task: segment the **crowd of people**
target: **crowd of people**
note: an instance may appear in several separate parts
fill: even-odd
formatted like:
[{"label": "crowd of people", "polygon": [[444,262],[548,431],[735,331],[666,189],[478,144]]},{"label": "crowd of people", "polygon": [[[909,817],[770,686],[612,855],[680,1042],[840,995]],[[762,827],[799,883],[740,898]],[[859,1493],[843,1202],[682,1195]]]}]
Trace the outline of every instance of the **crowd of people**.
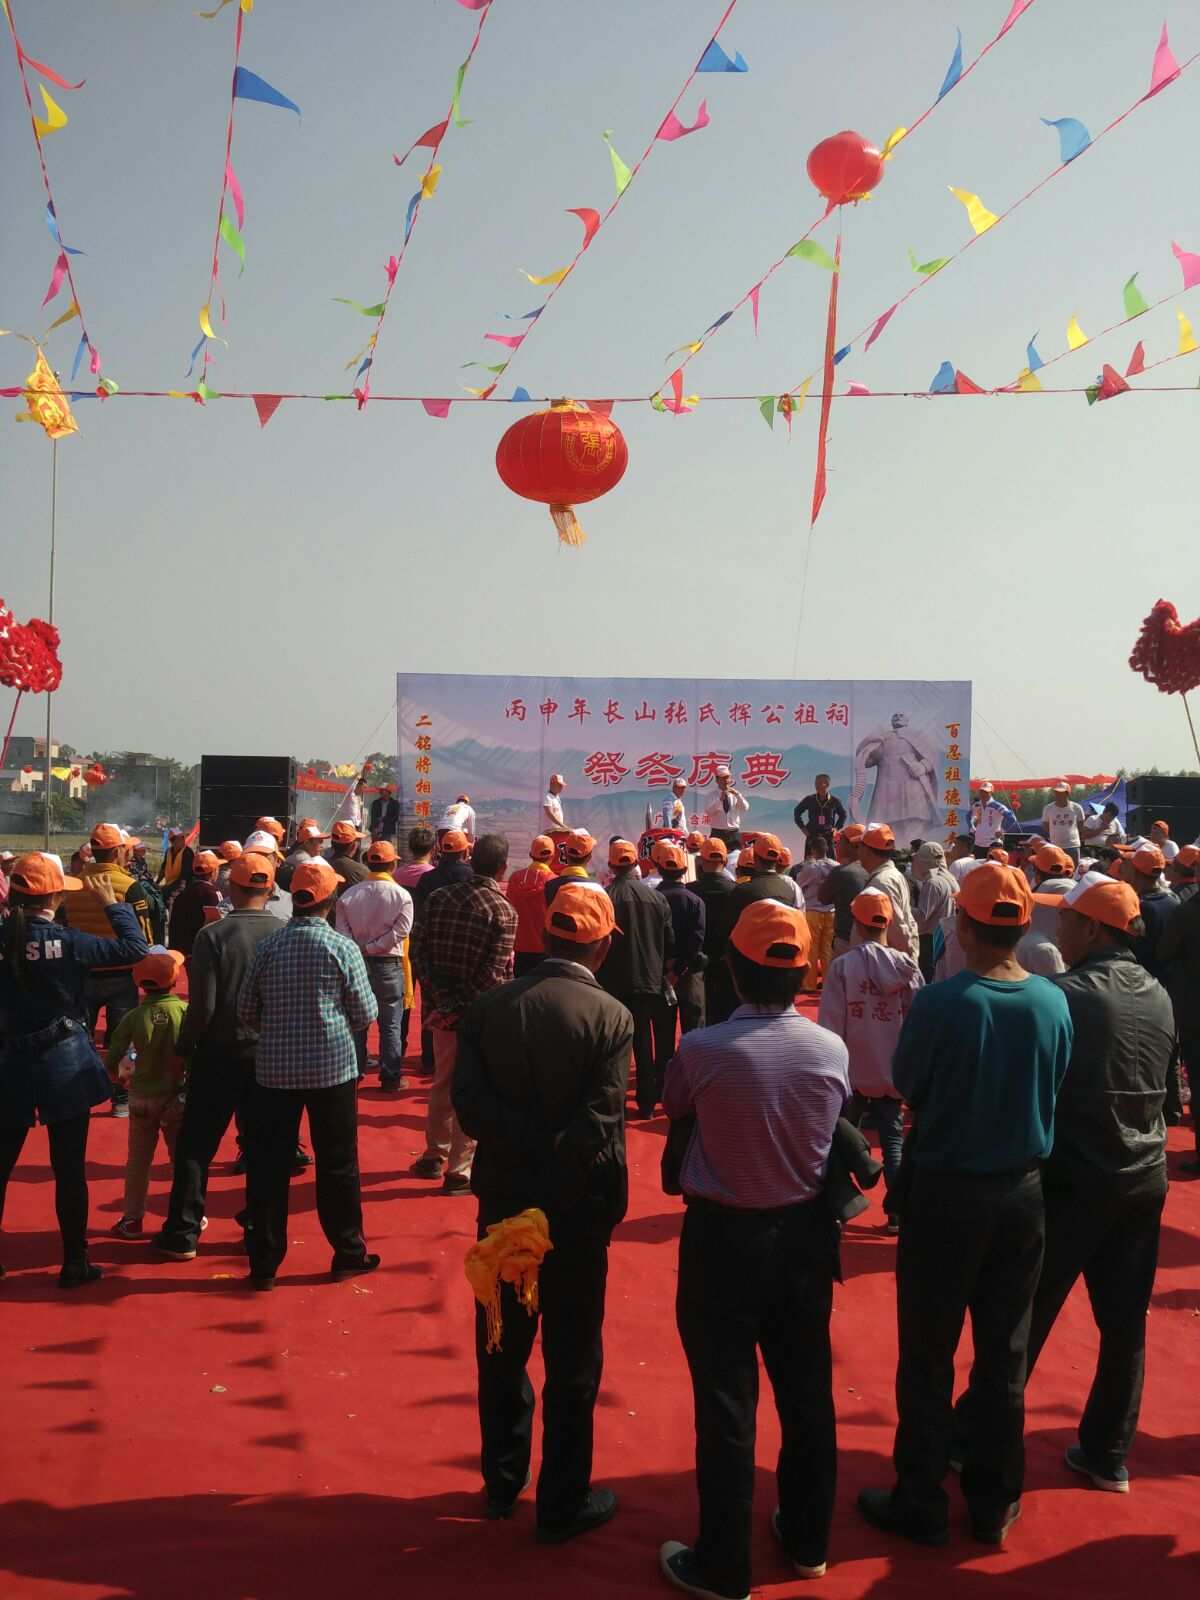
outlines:
[{"label": "crowd of people", "polygon": [[[46,1124],[62,1244],[61,1288],[77,1290],[101,1276],[88,1255],[87,1137],[93,1109],[107,1101],[130,1125],[120,1238],[142,1237],[150,1167],[161,1135],[174,1166],[166,1218],[151,1240],[159,1260],[196,1258],[211,1165],[232,1122],[238,1127],[246,1202],[238,1217],[251,1292],[274,1289],[287,1254],[290,1177],[310,1160],[299,1139],[307,1118],[317,1208],[334,1280],[371,1272],[358,1169],[358,1087],[374,1066],[387,1095],[426,1080],[424,1148],[410,1172],[478,1203],[478,1243],[472,1256],[485,1516],[509,1518],[529,1481],[535,1397],[525,1369],[539,1325],[545,1371],[535,1537],[554,1544],[598,1528],[618,1511],[615,1493],[592,1483],[593,1416],[601,1381],[608,1248],[627,1206],[626,1123],[667,1115],[663,1187],[684,1197],[676,1320],[694,1391],[699,1534],[661,1546],[663,1577],[690,1595],[738,1600],[749,1595],[759,1354],[772,1386],[782,1436],[771,1528],[796,1574],[825,1573],[838,1470],[829,1321],[845,1216],[835,1181],[884,1182],[883,1228],[896,1236],[898,1359],[894,1482],[859,1493],[861,1515],[886,1532],[932,1546],[949,1538],[948,1475],[958,1473],[975,1539],[1001,1545],[1021,1512],[1025,1384],[1073,1284],[1084,1278],[1100,1340],[1095,1376],[1065,1465],[1099,1490],[1128,1492],[1166,1181],[1166,1124],[1184,1117],[1183,1062],[1200,1088],[1200,848],[1176,846],[1161,823],[1149,838],[1126,839],[1114,807],[1089,820],[1063,789],[1046,810],[1044,831],[1006,842],[988,784],[956,840],[898,842],[886,823],[851,824],[823,774],[796,813],[806,845],[798,863],[774,834],[745,832],[746,802],[720,774],[703,832],[656,839],[647,859],[636,841],[563,828],[561,774],[552,775],[528,862],[510,873],[508,840],[483,831],[465,794],[437,828],[415,827],[399,860],[395,815],[382,806],[371,838],[354,822],[260,820],[248,838],[202,850],[177,832],[153,878],[137,841],[102,822],[71,871],[40,851],[3,864],[0,952],[0,1200],[31,1126]],[[975,1356],[968,1386],[955,1403],[953,1359],[969,1312]],[[883,1162],[870,1159],[861,1129],[876,1129]],[[406,1049],[419,993],[420,1048]]]}]

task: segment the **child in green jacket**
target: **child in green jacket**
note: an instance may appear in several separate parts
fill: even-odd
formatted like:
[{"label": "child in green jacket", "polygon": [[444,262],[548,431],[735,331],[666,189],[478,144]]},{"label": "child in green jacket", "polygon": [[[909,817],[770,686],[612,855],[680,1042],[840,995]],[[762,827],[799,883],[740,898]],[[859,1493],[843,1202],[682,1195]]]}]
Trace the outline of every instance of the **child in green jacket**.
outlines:
[{"label": "child in green jacket", "polygon": [[133,977],[144,993],[140,1006],[126,1014],[110,1038],[107,1050],[107,1067],[114,1084],[122,1080],[121,1065],[127,1055],[134,1059],[129,1079],[129,1135],[122,1219],[111,1230],[117,1237],[134,1238],[141,1235],[150,1170],[161,1132],[170,1157],[174,1157],[176,1137],[183,1113],[186,1067],[176,1048],[188,1004],[172,992],[185,957],[176,951],[157,950],[148,954],[133,967]]}]

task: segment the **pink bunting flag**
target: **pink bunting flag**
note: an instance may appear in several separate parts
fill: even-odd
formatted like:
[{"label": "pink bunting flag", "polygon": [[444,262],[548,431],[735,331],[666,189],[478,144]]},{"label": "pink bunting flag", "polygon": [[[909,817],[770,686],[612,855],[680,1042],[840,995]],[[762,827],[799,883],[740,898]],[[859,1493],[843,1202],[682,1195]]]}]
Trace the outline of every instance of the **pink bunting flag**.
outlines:
[{"label": "pink bunting flag", "polygon": [[226,187],[232,198],[236,214],[239,231],[244,228],[244,219],[245,213],[244,200],[240,184],[230,161],[227,159],[225,174]]},{"label": "pink bunting flag", "polygon": [[484,9],[487,5],[491,3],[491,0],[458,0],[458,3],[466,9],[473,11],[479,11]]},{"label": "pink bunting flag", "polygon": [[986,392],[965,374],[956,370],[955,375],[955,392],[960,395],[981,394]]},{"label": "pink bunting flag", "polygon": [[91,352],[91,356],[89,364],[90,370],[93,375],[99,376],[101,371],[101,359],[99,351],[93,346],[89,344],[89,348]]},{"label": "pink bunting flag", "polygon": [[1126,369],[1126,376],[1139,375],[1145,370],[1145,353],[1143,341],[1139,341],[1136,345]]},{"label": "pink bunting flag", "polygon": [[1145,98],[1150,98],[1180,75],[1180,69],[1169,44],[1167,25],[1164,21],[1153,64],[1151,85]]},{"label": "pink bunting flag", "polygon": [[488,333],[483,337],[488,341],[492,341],[513,350],[518,348],[527,335],[523,333],[514,335]]},{"label": "pink bunting flag", "polygon": [[448,119],[429,129],[413,142],[403,156],[393,155],[393,161],[398,167],[402,166],[416,148],[428,148],[436,151],[444,136],[448,125]]},{"label": "pink bunting flag", "polygon": [[611,399],[601,400],[593,399],[585,402],[589,411],[606,416],[610,416],[615,402]]},{"label": "pink bunting flag", "polygon": [[270,420],[281,403],[282,397],[278,395],[262,394],[256,394],[252,396],[253,402],[260,424],[260,429],[265,427]]},{"label": "pink bunting flag", "polygon": [[758,334],[759,308],[759,298],[762,286],[760,282],[750,290],[749,295],[752,313],[754,331],[756,338]]},{"label": "pink bunting flag", "polygon": [[448,399],[422,399],[421,404],[427,415],[433,418],[445,419],[449,415],[452,402]]},{"label": "pink bunting flag", "polygon": [[883,332],[897,309],[897,305],[893,304],[890,308],[881,315],[875,324],[863,347],[865,353]]},{"label": "pink bunting flag", "polygon": [[1172,242],[1171,248],[1182,271],[1184,288],[1189,289],[1200,283],[1200,254],[1193,253],[1182,249],[1177,243]]},{"label": "pink bunting flag", "polygon": [[673,110],[669,112],[657,133],[656,138],[665,141],[673,141],[706,127],[710,121],[706,101],[702,100],[699,107],[696,120],[690,127],[683,124]]},{"label": "pink bunting flag", "polygon": [[20,58],[23,63],[62,89],[69,91],[74,91],[83,87],[87,80],[83,80],[73,85],[47,66],[28,56],[23,47],[18,40],[17,49]]},{"label": "pink bunting flag", "polygon": [[1014,0],[1011,9],[996,38],[1003,37],[1031,4],[1034,0]]},{"label": "pink bunting flag", "polygon": [[395,255],[391,255],[386,263],[385,270],[389,286],[394,284],[398,270],[399,260]]},{"label": "pink bunting flag", "polygon": [[682,410],[683,392],[683,375],[682,368],[677,368],[670,376],[669,380],[672,390],[675,410],[677,415]]},{"label": "pink bunting flag", "polygon": [[868,387],[861,382],[852,380],[849,384],[847,392],[849,396],[869,396],[871,392]]},{"label": "pink bunting flag", "polygon": [[581,207],[579,208],[568,208],[569,214],[574,214],[580,219],[584,227],[584,240],[582,248],[587,249],[599,227],[601,219],[598,211],[592,208]]},{"label": "pink bunting flag", "polygon": [[1102,401],[1130,391],[1130,386],[1112,366],[1106,363],[1102,368],[1101,382],[1098,390],[1097,399]]},{"label": "pink bunting flag", "polygon": [[47,291],[42,303],[44,307],[59,293],[63,281],[68,271],[68,259],[64,250],[59,252]]}]

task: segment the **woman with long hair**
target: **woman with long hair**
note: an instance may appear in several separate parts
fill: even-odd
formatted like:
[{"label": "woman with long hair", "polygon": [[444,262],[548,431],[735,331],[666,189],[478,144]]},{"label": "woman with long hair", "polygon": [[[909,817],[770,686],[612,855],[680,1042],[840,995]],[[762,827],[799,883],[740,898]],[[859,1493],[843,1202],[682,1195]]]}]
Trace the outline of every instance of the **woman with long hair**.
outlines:
[{"label": "woman with long hair", "polygon": [[11,869],[9,905],[0,946],[0,1214],[9,1178],[31,1127],[39,1121],[47,1127],[63,1253],[60,1288],[77,1288],[102,1276],[87,1256],[88,1195],[85,1168],[90,1109],[110,1098],[110,1083],[88,1033],[84,981],[91,966],[128,965],[148,951],[133,907],[117,902],[108,878],[92,878],[87,886],[104,907],[114,935],[107,939],[59,924],[54,917],[67,891],[85,887],[79,879],[65,876],[58,856],[37,852],[18,858]]}]

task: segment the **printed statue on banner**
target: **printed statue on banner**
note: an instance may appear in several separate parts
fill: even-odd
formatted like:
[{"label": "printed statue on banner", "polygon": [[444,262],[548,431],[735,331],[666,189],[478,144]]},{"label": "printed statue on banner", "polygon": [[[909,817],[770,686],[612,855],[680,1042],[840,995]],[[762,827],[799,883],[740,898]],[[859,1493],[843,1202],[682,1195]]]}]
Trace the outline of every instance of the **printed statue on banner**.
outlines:
[{"label": "printed statue on banner", "polygon": [[[890,730],[873,731],[860,741],[855,752],[854,783],[850,799],[850,814],[855,821],[887,822],[901,841],[921,835],[942,822],[936,775],[937,740],[929,734],[910,731],[908,716],[898,711],[890,718]],[[872,767],[875,771],[874,788],[865,819],[862,814],[862,803]]]}]

